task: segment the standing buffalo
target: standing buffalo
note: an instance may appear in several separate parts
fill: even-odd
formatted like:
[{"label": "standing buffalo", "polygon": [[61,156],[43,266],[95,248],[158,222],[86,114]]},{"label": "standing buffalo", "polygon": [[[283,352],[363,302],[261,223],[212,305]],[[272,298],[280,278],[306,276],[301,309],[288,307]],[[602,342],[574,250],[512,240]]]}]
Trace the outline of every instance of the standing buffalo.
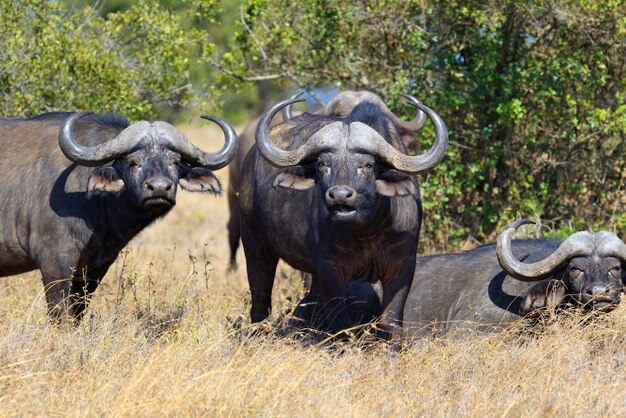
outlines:
[{"label": "standing buffalo", "polygon": [[0,183],[0,275],[5,276],[37,269],[41,271],[50,315],[56,319],[80,319],[90,295],[94,291],[121,249],[138,233],[155,220],[165,215],[175,205],[177,182],[185,190],[220,194],[221,184],[210,170],[224,167],[235,156],[237,144],[235,131],[224,121],[214,117],[203,117],[218,123],[227,138],[223,149],[216,153],[207,153],[195,147],[183,134],[168,123],[143,121],[131,124],[119,117],[94,115],[90,112],[74,113],[49,113],[29,119],[0,119],[0,171],[2,179]]},{"label": "standing buffalo", "polygon": [[[311,113],[333,116],[347,116],[359,103],[367,101],[376,104],[391,120],[395,125],[402,141],[407,149],[416,150],[417,146],[416,134],[424,125],[427,116],[419,110],[414,120],[410,121],[404,121],[397,116],[389,109],[378,95],[367,91],[345,91],[336,95],[327,105],[314,108]],[[230,269],[236,269],[236,255],[240,238],[240,208],[239,199],[241,176],[241,170],[245,157],[255,142],[255,133],[260,117],[247,125],[239,137],[239,148],[236,156],[229,166],[229,182],[227,194],[230,214],[227,226],[229,238],[230,252]],[[271,122],[270,127],[275,126],[293,117],[290,106],[286,106]],[[302,95],[299,93],[291,97],[294,99]]]},{"label": "standing buffalo", "polygon": [[351,279],[370,281],[380,278],[382,283],[384,316],[381,336],[386,339],[400,333],[405,300],[413,277],[422,210],[416,174],[425,172],[436,166],[444,156],[448,142],[446,126],[438,115],[413,97],[406,96],[411,104],[426,113],[436,127],[433,148],[421,155],[409,156],[404,153],[397,128],[381,108],[370,102],[359,103],[347,116],[303,114],[271,129],[269,125],[274,115],[284,107],[297,101],[292,99],[278,103],[263,114],[256,130],[256,146],[248,155],[243,165],[241,187],[242,235],[252,299],[251,316],[253,322],[261,321],[269,315],[275,270],[279,258],[301,271],[312,273],[311,300],[317,302],[312,314],[329,332],[337,332],[352,326],[344,299],[346,286]]},{"label": "standing buffalo", "polygon": [[[520,219],[507,227],[496,243],[484,245],[463,253],[437,255],[417,258],[414,281],[405,306],[405,325],[410,334],[444,333],[451,330],[468,328],[487,330],[497,329],[543,308],[581,306],[586,309],[610,310],[620,303],[620,293],[623,281],[622,265],[626,263],[626,245],[616,236],[604,230],[597,233],[579,232],[561,242],[547,239],[535,240],[510,240],[517,227],[532,222]],[[369,316],[380,315],[379,301],[371,286],[353,284],[349,295],[355,302],[356,312],[361,315],[368,310],[365,306],[377,306],[368,312]]]}]

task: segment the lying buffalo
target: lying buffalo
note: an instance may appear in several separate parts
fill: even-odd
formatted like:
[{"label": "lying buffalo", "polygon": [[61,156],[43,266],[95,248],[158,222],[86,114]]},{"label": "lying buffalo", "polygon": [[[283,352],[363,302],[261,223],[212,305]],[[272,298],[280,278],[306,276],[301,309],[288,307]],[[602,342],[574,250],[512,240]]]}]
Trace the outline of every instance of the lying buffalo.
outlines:
[{"label": "lying buffalo", "polygon": [[[323,115],[346,116],[360,103],[368,101],[375,104],[388,116],[395,125],[402,141],[407,149],[416,150],[417,146],[416,134],[424,125],[427,116],[420,110],[412,121],[404,121],[392,112],[378,95],[367,91],[344,91],[336,95],[327,105],[314,108],[310,112]],[[260,117],[247,125],[239,137],[239,148],[236,156],[229,166],[229,182],[227,194],[230,214],[227,226],[229,238],[230,252],[230,269],[236,269],[236,255],[240,238],[240,212],[239,197],[241,177],[241,168],[246,155],[255,143],[255,133]],[[290,106],[286,106],[271,122],[270,128],[294,117]],[[298,93],[291,98],[298,98],[302,93]]]},{"label": "lying buffalo", "polygon": [[[463,253],[437,255],[418,258],[413,283],[405,307],[405,325],[410,334],[444,333],[451,330],[468,328],[488,330],[499,328],[530,314],[535,315],[545,308],[580,306],[589,309],[608,311],[620,303],[620,293],[622,286],[622,266],[626,261],[626,245],[616,236],[604,230],[597,233],[579,232],[561,242],[548,239],[510,241],[515,229],[531,221],[518,220],[506,228],[496,244],[487,244]],[[369,317],[381,314],[378,298],[372,287],[355,283],[351,285],[349,295],[354,302],[353,315]]]},{"label": "lying buffalo", "polygon": [[435,112],[412,97],[406,96],[411,104],[426,113],[435,126],[435,140],[432,148],[422,155],[406,156],[396,126],[381,108],[370,102],[359,103],[347,116],[304,114],[270,129],[270,122],[276,113],[296,100],[284,100],[264,113],[259,122],[256,134],[256,145],[248,155],[243,165],[241,187],[242,235],[252,299],[251,316],[254,323],[269,316],[275,270],[279,258],[301,271],[312,273],[311,301],[317,302],[311,316],[320,319],[321,326],[334,333],[352,326],[344,299],[346,286],[352,277],[364,281],[381,279],[383,291],[384,324],[380,335],[386,339],[400,332],[404,306],[413,275],[422,211],[416,174],[425,172],[436,166],[443,158],[447,147],[447,130],[442,120]]},{"label": "lying buffalo", "polygon": [[94,291],[121,249],[145,227],[168,212],[175,205],[177,182],[185,191],[221,193],[220,183],[211,171],[225,166],[235,155],[237,145],[235,132],[225,121],[214,117],[203,117],[217,123],[225,133],[227,143],[218,153],[207,153],[194,146],[183,134],[168,123],[142,121],[129,125],[123,118],[82,113],[50,113],[27,119],[0,119],[0,173],[2,180],[0,184],[0,275],[5,276],[37,269],[41,271],[50,315],[56,319],[81,317],[90,294]]}]

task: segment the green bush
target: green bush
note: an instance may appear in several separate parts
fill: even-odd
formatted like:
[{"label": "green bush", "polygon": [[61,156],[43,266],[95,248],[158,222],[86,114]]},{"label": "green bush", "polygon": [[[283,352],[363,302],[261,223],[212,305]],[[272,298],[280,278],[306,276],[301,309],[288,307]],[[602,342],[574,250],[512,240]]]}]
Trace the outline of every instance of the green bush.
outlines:
[{"label": "green bush", "polygon": [[87,109],[99,112],[118,112],[132,119],[155,117],[156,106],[166,106],[171,109],[194,104],[202,106],[216,94],[207,77],[203,86],[192,86],[191,75],[193,68],[208,62],[214,46],[208,40],[207,28],[213,23],[215,1],[185,0],[187,12],[174,14],[154,0],[140,0],[125,10],[102,17],[91,7],[74,9],[59,1],[18,0],[11,2],[0,2],[0,88],[3,94],[2,113],[6,117],[31,116],[45,111]]}]

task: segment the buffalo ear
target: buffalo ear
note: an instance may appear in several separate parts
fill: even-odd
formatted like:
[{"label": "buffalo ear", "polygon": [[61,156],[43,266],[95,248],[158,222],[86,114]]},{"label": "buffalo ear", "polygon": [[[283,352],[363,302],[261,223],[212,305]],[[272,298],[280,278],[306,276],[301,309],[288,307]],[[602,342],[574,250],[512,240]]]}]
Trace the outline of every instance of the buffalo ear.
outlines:
[{"label": "buffalo ear", "polygon": [[120,191],[125,187],[125,183],[123,181],[118,175],[114,168],[109,166],[99,167],[94,169],[91,173],[88,180],[88,194],[90,196],[98,192],[111,192],[115,193]]},{"label": "buffalo ear", "polygon": [[566,293],[565,284],[559,280],[551,280],[538,283],[531,287],[523,297],[520,307],[520,315],[525,316],[539,309],[554,308],[560,305],[565,297]]},{"label": "buffalo ear", "polygon": [[274,187],[278,187],[289,188],[299,190],[305,190],[314,186],[315,182],[314,178],[306,176],[306,170],[303,166],[287,167],[279,172],[274,179],[273,184]]},{"label": "buffalo ear", "polygon": [[375,185],[376,192],[384,196],[394,197],[395,196],[401,196],[414,195],[418,194],[418,190],[412,177],[400,172],[396,170],[388,170],[381,174],[379,179],[376,180]]},{"label": "buffalo ear", "polygon": [[223,191],[221,184],[212,171],[204,168],[196,167],[192,169],[179,179],[179,183],[182,189],[191,192],[206,192],[221,195]]}]

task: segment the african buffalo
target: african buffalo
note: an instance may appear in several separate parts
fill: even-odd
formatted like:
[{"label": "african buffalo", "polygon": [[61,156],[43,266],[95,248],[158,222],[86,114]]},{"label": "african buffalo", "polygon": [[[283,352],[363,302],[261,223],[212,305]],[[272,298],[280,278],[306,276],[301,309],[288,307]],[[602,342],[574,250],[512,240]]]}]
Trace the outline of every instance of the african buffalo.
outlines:
[{"label": "african buffalo", "polygon": [[221,184],[210,170],[223,167],[235,156],[237,144],[235,131],[224,121],[215,117],[203,117],[219,124],[227,139],[224,147],[218,153],[207,153],[197,148],[179,131],[168,123],[140,121],[131,125],[121,117],[96,115],[91,112],[75,113],[50,113],[27,119],[0,119],[0,173],[2,180],[0,184],[0,276],[7,276],[37,269],[41,271],[50,317],[59,320],[72,320],[81,318],[90,294],[94,291],[121,249],[145,227],[168,212],[175,205],[177,182],[186,190],[196,192],[222,193]]},{"label": "african buffalo", "polygon": [[[500,328],[531,314],[535,316],[545,308],[579,306],[588,309],[608,311],[620,303],[620,292],[623,284],[622,265],[626,263],[626,245],[616,236],[604,230],[596,233],[578,232],[561,242],[548,239],[510,241],[515,229],[531,221],[518,220],[506,228],[496,243],[483,245],[467,252],[421,257],[417,259],[414,279],[404,310],[405,327],[412,336],[461,329],[492,330]],[[349,296],[355,303],[355,314],[362,315],[368,320],[373,316],[380,315],[379,299],[371,286],[356,283],[351,285]]]},{"label": "african buffalo", "polygon": [[313,319],[320,318],[320,326],[333,333],[352,326],[344,299],[346,286],[351,278],[364,281],[380,278],[382,283],[384,316],[381,337],[389,338],[400,333],[405,301],[413,275],[422,211],[416,174],[430,170],[443,159],[448,142],[446,125],[435,112],[412,97],[406,96],[410,104],[425,112],[435,126],[435,140],[432,148],[422,155],[407,156],[395,125],[379,106],[370,102],[359,103],[347,116],[304,114],[269,130],[270,121],[279,110],[298,100],[289,99],[276,104],[264,113],[259,122],[256,133],[256,145],[244,160],[240,196],[242,236],[252,300],[251,317],[253,322],[261,321],[269,315],[275,270],[279,258],[301,271],[312,273],[311,301],[318,302],[311,315]]},{"label": "african buffalo", "polygon": [[[416,134],[424,125],[427,116],[418,110],[416,117],[411,121],[404,121],[397,116],[389,109],[378,95],[367,91],[344,91],[336,95],[327,105],[314,108],[309,112],[324,115],[344,116],[350,113],[359,103],[367,101],[374,103],[390,118],[395,125],[402,141],[407,149],[416,150],[417,146]],[[229,182],[227,194],[230,214],[227,226],[230,249],[230,268],[234,270],[237,266],[236,261],[236,255],[240,238],[240,216],[239,197],[241,177],[241,168],[246,155],[255,143],[255,133],[260,117],[247,125],[239,137],[239,148],[236,156],[229,166]],[[292,118],[293,114],[290,106],[286,106],[272,121],[270,126],[272,127]],[[293,100],[302,94],[301,92],[292,96]]]}]

